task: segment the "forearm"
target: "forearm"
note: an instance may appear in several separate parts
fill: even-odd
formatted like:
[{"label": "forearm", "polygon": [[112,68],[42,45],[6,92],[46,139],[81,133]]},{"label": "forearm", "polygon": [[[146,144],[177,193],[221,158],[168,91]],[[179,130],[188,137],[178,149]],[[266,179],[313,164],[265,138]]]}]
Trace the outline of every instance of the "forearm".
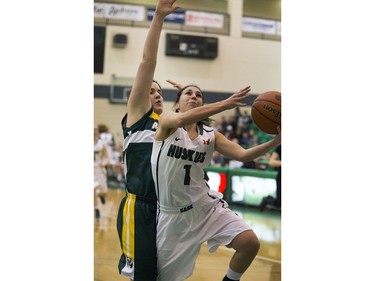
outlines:
[{"label": "forearm", "polygon": [[235,93],[230,97],[224,100],[214,103],[206,105],[193,108],[181,113],[170,115],[168,117],[164,118],[161,117],[160,123],[164,122],[165,128],[174,128],[183,127],[200,121],[220,112],[237,107],[243,106],[247,105],[242,102],[249,94],[250,86],[248,86]]},{"label": "forearm", "polygon": [[146,39],[144,47],[143,52],[142,60],[137,71],[136,78],[133,86],[131,92],[128,103],[128,109],[130,113],[140,112],[139,115],[143,114],[149,110],[151,106],[149,99],[149,94],[153,79],[157,61],[157,56],[159,40],[160,35],[163,23],[163,18],[159,16],[155,16],[150,26]]},{"label": "forearm", "polygon": [[188,125],[194,123],[198,122],[211,116],[226,110],[229,109],[226,105],[225,101],[221,101],[207,105],[195,108],[182,113],[176,114],[176,116],[178,119],[176,123],[176,127],[183,127]]},{"label": "forearm", "polygon": [[269,162],[269,166],[276,168],[277,167],[281,167],[281,162],[280,160],[270,159]]},{"label": "forearm", "polygon": [[[136,82],[141,83],[140,87],[145,84],[144,81],[150,81],[146,84],[151,84],[153,79],[157,61],[157,55],[160,37],[161,32],[163,24],[163,20],[164,18],[155,14],[150,26],[145,42],[142,59],[141,63],[138,69],[137,76]],[[150,87],[145,87],[147,96],[148,96]],[[136,87],[137,85],[133,85]]]},{"label": "forearm", "polygon": [[147,35],[143,52],[143,60],[144,62],[153,63],[156,65],[157,55],[160,38],[161,32],[163,25],[164,17],[156,13],[155,14],[151,23],[150,28]]},{"label": "forearm", "polygon": [[248,162],[253,160],[260,156],[264,155],[265,154],[273,148],[279,144],[279,142],[274,139],[271,140],[267,142],[245,150],[244,154],[242,156],[240,161],[244,162]]}]

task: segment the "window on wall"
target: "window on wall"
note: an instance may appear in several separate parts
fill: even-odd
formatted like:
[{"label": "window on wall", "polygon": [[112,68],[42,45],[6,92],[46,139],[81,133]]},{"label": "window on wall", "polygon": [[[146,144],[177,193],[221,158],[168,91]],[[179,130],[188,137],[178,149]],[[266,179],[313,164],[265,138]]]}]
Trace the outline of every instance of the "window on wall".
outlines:
[{"label": "window on wall", "polygon": [[105,41],[106,27],[104,26],[94,26],[94,73],[103,73],[104,65],[104,61]]}]

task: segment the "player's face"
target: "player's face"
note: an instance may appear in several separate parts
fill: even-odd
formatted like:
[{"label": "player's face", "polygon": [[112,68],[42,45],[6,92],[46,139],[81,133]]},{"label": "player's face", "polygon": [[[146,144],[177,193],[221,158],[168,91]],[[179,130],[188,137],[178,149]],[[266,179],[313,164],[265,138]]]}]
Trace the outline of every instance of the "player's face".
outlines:
[{"label": "player's face", "polygon": [[193,86],[186,88],[182,93],[180,97],[178,105],[180,112],[184,112],[190,109],[198,107],[203,105],[203,95],[199,89]]},{"label": "player's face", "polygon": [[152,85],[150,92],[150,99],[154,112],[158,113],[156,114],[161,114],[163,110],[163,99],[162,95],[161,90],[157,83],[153,82]]}]

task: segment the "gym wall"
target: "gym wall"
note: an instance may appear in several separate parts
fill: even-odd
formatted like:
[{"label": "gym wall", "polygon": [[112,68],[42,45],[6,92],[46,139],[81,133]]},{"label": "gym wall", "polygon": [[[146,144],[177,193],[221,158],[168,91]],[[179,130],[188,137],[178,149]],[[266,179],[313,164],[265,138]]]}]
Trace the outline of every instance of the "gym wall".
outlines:
[{"label": "gym wall", "polygon": [[[182,31],[164,29],[161,35],[158,53],[158,60],[154,78],[161,84],[163,89],[173,89],[165,80],[170,79],[183,84],[195,83],[201,87],[203,91],[217,92],[218,99],[224,98],[229,94],[234,92],[247,85],[251,85],[253,94],[258,94],[270,90],[281,91],[281,41],[273,40],[265,40],[253,38],[234,37],[225,35],[195,33]],[[107,25],[106,30],[103,74],[94,74],[94,85],[110,86],[112,75],[124,77],[130,81],[134,80],[137,69],[142,56],[143,46],[149,28],[113,25]],[[218,57],[212,60],[192,58],[171,57],[165,55],[166,39],[166,33],[173,33],[214,37],[218,37]],[[94,92],[94,124],[103,123],[108,125],[118,141],[122,141],[122,133],[120,122],[126,111],[126,104],[111,104],[107,96],[98,97]],[[119,33],[127,35],[127,45],[123,48],[116,48],[112,46],[114,35]],[[164,110],[170,110],[173,105],[173,100],[166,100]],[[218,120],[220,115],[233,115],[234,111],[228,111],[213,117]],[[250,107],[245,109],[250,111]]]}]

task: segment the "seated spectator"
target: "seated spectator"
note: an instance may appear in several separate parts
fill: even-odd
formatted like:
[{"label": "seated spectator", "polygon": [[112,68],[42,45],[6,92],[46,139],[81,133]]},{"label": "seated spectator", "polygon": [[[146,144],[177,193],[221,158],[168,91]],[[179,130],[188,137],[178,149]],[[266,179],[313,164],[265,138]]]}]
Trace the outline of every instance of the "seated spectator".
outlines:
[{"label": "seated spectator", "polygon": [[224,166],[225,164],[225,160],[223,155],[216,151],[214,151],[213,154],[211,162],[212,167],[213,166]]},{"label": "seated spectator", "polygon": [[276,193],[276,198],[275,198],[271,196],[264,197],[260,206],[260,211],[262,211],[269,205],[270,205],[278,209],[281,209],[281,145],[279,145],[276,149],[271,155],[269,159],[269,164],[272,168],[273,166],[277,172],[276,181],[277,186]]}]

